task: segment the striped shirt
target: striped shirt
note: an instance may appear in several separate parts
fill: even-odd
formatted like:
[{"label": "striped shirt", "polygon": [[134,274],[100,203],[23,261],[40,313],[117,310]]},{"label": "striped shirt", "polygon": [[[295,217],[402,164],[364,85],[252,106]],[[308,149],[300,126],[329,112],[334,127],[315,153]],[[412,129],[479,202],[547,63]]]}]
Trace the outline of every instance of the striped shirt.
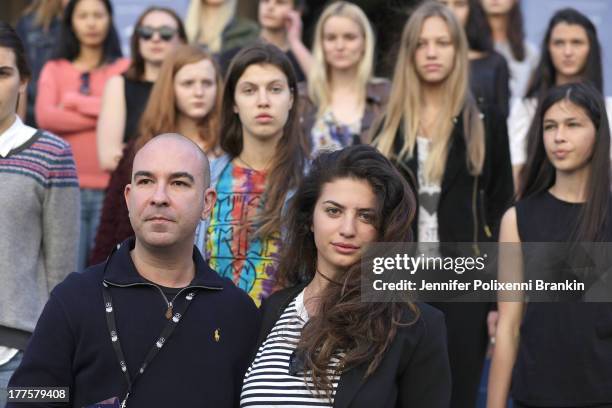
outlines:
[{"label": "striped shirt", "polygon": [[286,308],[266,339],[259,349],[254,361],[246,372],[241,397],[241,407],[332,407],[335,394],[340,377],[338,373],[334,374],[334,370],[343,354],[339,353],[331,360],[329,371],[333,388],[331,401],[324,395],[319,394],[315,395],[312,381],[310,375],[306,375],[301,371],[295,375],[288,374],[291,356],[295,349],[300,337],[300,332],[308,320],[308,314],[303,302],[303,290]]}]

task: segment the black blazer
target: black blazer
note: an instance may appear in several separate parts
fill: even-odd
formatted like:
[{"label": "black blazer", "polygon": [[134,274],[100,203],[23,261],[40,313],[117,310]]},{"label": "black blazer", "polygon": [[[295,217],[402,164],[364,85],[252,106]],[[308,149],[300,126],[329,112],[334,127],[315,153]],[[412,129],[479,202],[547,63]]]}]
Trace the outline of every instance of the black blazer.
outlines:
[{"label": "black blazer", "polygon": [[[437,211],[440,242],[488,242],[497,241],[500,221],[504,213],[512,204],[514,192],[506,121],[497,108],[490,106],[480,106],[484,116],[485,138],[485,159],[482,174],[476,177],[469,173],[466,156],[467,148],[462,113],[454,119],[455,124],[451,135],[450,146],[441,185],[441,192]],[[412,155],[401,161],[393,161],[411,186],[418,201],[418,178],[417,145]],[[396,135],[394,147],[397,156],[402,147],[401,125]],[[414,236],[418,236],[418,210],[413,224]]]},{"label": "black blazer", "polygon": [[[395,407],[418,408],[448,408],[450,404],[451,379],[446,340],[446,329],[443,314],[436,309],[426,304],[418,304],[420,316],[416,323],[399,329],[395,338],[376,371],[364,381],[367,363],[344,371],[340,378],[334,401],[334,408],[390,408]],[[261,308],[263,320],[256,350],[261,346],[287,306],[300,292],[306,285],[298,285],[278,292],[263,301]]]}]

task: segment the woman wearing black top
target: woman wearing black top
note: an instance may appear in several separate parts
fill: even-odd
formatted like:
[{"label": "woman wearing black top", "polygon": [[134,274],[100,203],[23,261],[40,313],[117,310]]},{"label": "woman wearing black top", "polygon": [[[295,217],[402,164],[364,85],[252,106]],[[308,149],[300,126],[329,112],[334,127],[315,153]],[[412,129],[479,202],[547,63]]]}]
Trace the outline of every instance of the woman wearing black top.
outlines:
[{"label": "woman wearing black top", "polygon": [[[411,16],[404,29],[390,97],[381,129],[374,142],[381,152],[397,164],[418,195],[418,215],[414,226],[418,242],[474,242],[475,251],[479,251],[478,242],[495,240],[499,221],[510,203],[513,193],[509,151],[505,122],[492,106],[480,113],[467,88],[468,45],[462,27],[449,9],[438,2],[424,2]],[[474,407],[488,340],[486,320],[490,305],[483,303],[449,303],[436,305],[445,313],[448,330],[449,353],[453,379],[452,407]]]},{"label": "woman wearing black top", "polygon": [[479,0],[438,0],[449,7],[463,26],[466,34],[469,46],[468,56],[470,63],[470,88],[479,105],[492,105],[497,107],[505,118],[509,113],[510,90],[509,85],[510,76],[508,65],[504,57],[494,51],[494,47],[491,30],[488,24],[485,13]]},{"label": "woman wearing black top", "polygon": [[[589,84],[575,83],[551,89],[542,100],[536,117],[538,141],[530,149],[526,170],[526,183],[522,187],[521,200],[503,216],[499,242],[573,242],[612,241],[609,159],[610,135],[604,101],[599,91]],[[505,407],[511,384],[516,407],[610,407],[612,403],[612,303],[525,303],[515,302],[498,302],[499,316],[497,339],[489,381],[488,408]]]},{"label": "woman wearing black top", "polygon": [[353,408],[366,407],[447,408],[450,395],[450,371],[446,348],[446,336],[442,313],[425,304],[362,301],[362,281],[361,260],[368,246],[374,242],[403,242],[410,239],[410,222],[414,214],[414,197],[406,183],[388,160],[370,146],[356,145],[339,151],[322,153],[315,161],[291,201],[284,249],[278,274],[280,286],[287,288],[272,295],[262,303],[263,322],[257,355],[246,373],[241,396],[241,407],[291,406],[296,408],[309,406]]}]

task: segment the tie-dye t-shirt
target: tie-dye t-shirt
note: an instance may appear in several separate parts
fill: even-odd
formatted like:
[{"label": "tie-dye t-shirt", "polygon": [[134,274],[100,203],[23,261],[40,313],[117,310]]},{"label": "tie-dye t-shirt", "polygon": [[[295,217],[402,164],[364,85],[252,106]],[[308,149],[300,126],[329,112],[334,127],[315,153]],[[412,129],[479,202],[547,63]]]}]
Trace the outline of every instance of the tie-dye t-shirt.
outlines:
[{"label": "tie-dye t-shirt", "polygon": [[230,278],[237,286],[247,292],[258,306],[264,298],[270,295],[275,282],[280,244],[280,234],[274,234],[264,239],[254,237],[254,229],[244,227],[260,210],[262,197],[265,187],[266,173],[242,167],[229,163],[220,175],[216,186],[217,200],[211,215],[206,241],[206,253],[210,266],[222,276]]}]

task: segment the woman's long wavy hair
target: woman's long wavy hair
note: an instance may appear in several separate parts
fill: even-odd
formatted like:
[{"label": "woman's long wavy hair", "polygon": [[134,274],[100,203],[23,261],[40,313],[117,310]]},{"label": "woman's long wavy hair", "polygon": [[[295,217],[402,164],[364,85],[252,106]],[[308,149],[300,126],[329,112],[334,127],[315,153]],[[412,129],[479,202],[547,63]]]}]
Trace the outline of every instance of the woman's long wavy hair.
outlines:
[{"label": "woman's long wavy hair", "polygon": [[[437,16],[445,21],[449,30],[455,52],[454,67],[442,85],[445,89],[445,98],[439,114],[440,118],[430,131],[433,136],[431,150],[425,165],[425,176],[432,181],[438,181],[442,179],[455,120],[458,115],[462,114],[467,147],[467,164],[471,174],[476,175],[481,173],[484,161],[485,149],[484,124],[477,106],[468,89],[468,45],[464,31],[454,15],[448,8],[436,1],[426,1],[414,11],[405,26],[402,35],[400,50],[394,72],[393,85],[381,126],[372,126],[373,130],[381,129],[377,135],[372,135],[373,143],[386,157],[397,161],[412,156],[421,125],[421,112],[423,93],[423,85],[416,68],[415,57],[423,25],[426,19]],[[398,130],[402,148],[398,154],[395,150]]]},{"label": "woman's long wavy hair", "polygon": [[238,115],[234,112],[236,87],[239,80],[250,65],[271,65],[276,67],[285,75],[294,103],[289,109],[288,117],[283,129],[283,134],[277,143],[276,148],[266,181],[266,187],[263,199],[263,208],[253,222],[256,226],[256,234],[266,236],[280,231],[281,221],[281,215],[287,194],[298,186],[303,174],[306,162],[308,144],[299,125],[297,89],[297,79],[290,61],[282,51],[273,45],[261,43],[256,43],[241,50],[232,60],[225,79],[221,113],[221,129],[223,129],[220,141],[221,149],[230,155],[232,159],[240,155],[243,148],[243,139],[242,124]]},{"label": "woman's long wavy hair", "polygon": [[174,79],[178,71],[186,65],[206,60],[210,61],[215,69],[215,79],[217,90],[214,105],[206,116],[199,123],[200,139],[207,152],[214,151],[218,146],[219,123],[221,100],[222,81],[219,69],[212,56],[207,52],[196,46],[182,45],[172,52],[163,63],[158,78],[153,87],[145,109],[139,123],[138,138],[136,139],[134,153],[154,137],[164,133],[172,133],[177,131],[179,114],[174,87]]},{"label": "woman's long wavy hair", "polygon": [[[78,56],[80,51],[80,43],[74,31],[72,20],[76,6],[80,0],[71,0],[66,6],[63,15],[61,28],[53,59],[66,59],[73,62]],[[113,8],[110,0],[99,0],[104,6],[109,15],[110,20],[107,34],[102,45],[103,52],[99,64],[100,66],[114,61],[122,56],[119,38],[113,22]]]},{"label": "woman's long wavy hair", "polygon": [[581,74],[582,80],[589,80],[601,92],[603,92],[603,72],[601,56],[601,47],[599,42],[595,25],[583,14],[572,8],[566,8],[556,12],[551,19],[549,23],[541,46],[542,54],[538,66],[534,71],[527,91],[526,96],[530,98],[539,98],[544,92],[556,85],[557,75],[557,70],[553,63],[550,51],[551,44],[550,43],[552,32],[557,25],[563,23],[570,25],[577,25],[583,28],[586,32],[589,44],[589,50],[586,61]]},{"label": "woman's long wavy hair", "polygon": [[[277,275],[280,287],[287,287],[311,281],[316,274],[317,252],[314,235],[311,228],[315,206],[321,194],[324,185],[339,179],[348,178],[368,182],[376,197],[376,212],[374,222],[377,232],[376,242],[407,242],[412,240],[411,224],[415,216],[416,200],[410,187],[391,162],[370,145],[355,145],[338,151],[322,153],[314,161],[309,173],[303,180],[291,201],[287,218],[287,232]],[[346,368],[367,363],[366,378],[375,371],[396,334],[398,327],[412,323],[413,319],[406,321],[407,303],[382,302],[378,303],[361,302],[361,261],[349,268],[343,276],[335,277],[336,284],[330,283],[321,298],[317,313],[303,329],[297,348],[300,355],[304,355],[305,371],[312,375],[315,391],[328,397],[331,395],[331,383],[328,373],[330,361],[340,351],[345,353],[339,364]],[[418,316],[418,309],[410,302],[408,306],[415,320]]]},{"label": "woman's long wavy hair", "polygon": [[519,193],[521,198],[526,198],[547,190],[554,185],[556,178],[556,170],[546,153],[543,138],[543,120],[546,113],[554,104],[564,101],[575,105],[583,109],[595,127],[595,139],[590,162],[590,174],[586,187],[586,200],[574,229],[573,237],[574,241],[599,241],[603,239],[604,233],[610,222],[608,218],[610,206],[610,131],[603,95],[592,84],[588,83],[573,83],[553,88],[548,91],[539,105],[534,121],[536,128],[537,139],[528,152],[528,159],[522,173],[524,182]]},{"label": "woman's long wavy hair", "polygon": [[317,108],[317,115],[321,116],[327,109],[331,103],[330,74],[329,64],[326,62],[323,47],[324,26],[329,18],[335,16],[348,18],[360,27],[364,42],[364,52],[357,69],[357,75],[355,79],[355,86],[359,91],[359,100],[365,100],[367,83],[372,79],[374,68],[374,60],[375,38],[372,27],[366,15],[357,5],[344,1],[337,1],[330,4],[325,8],[317,21],[314,35],[313,54],[314,63],[308,75],[308,96]]},{"label": "woman's long wavy hair", "polygon": [[141,80],[144,78],[145,68],[145,61],[140,51],[140,36],[138,32],[143,23],[143,21],[147,15],[153,12],[162,12],[167,14],[173,18],[177,25],[177,35],[183,44],[187,44],[187,36],[181,19],[174,10],[169,8],[156,6],[150,6],[138,18],[134,26],[134,30],[130,40],[130,47],[131,63],[125,73],[126,77],[132,80]]}]

